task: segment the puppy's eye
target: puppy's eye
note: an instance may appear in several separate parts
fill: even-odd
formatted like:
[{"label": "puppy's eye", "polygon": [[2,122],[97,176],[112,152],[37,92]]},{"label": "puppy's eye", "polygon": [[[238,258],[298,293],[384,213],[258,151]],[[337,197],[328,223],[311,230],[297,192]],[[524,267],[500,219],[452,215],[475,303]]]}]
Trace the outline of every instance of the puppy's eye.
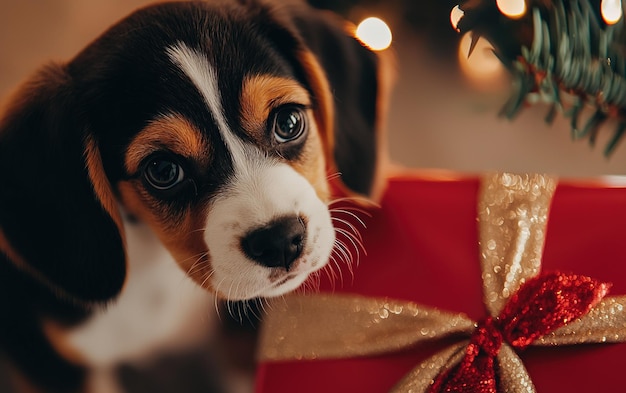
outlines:
[{"label": "puppy's eye", "polygon": [[163,157],[158,157],[148,160],[144,170],[144,178],[150,186],[157,190],[168,190],[175,186],[184,180],[185,176],[183,169],[178,163],[169,158]]},{"label": "puppy's eye", "polygon": [[275,111],[273,121],[273,131],[275,140],[280,143],[285,143],[299,138],[305,132],[305,115],[303,109],[299,107],[291,105],[284,106]]}]

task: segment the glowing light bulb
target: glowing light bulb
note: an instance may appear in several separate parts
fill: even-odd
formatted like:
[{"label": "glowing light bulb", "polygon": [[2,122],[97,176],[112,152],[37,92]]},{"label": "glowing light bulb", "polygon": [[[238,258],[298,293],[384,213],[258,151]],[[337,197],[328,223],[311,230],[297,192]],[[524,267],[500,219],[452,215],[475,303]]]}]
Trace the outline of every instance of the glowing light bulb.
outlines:
[{"label": "glowing light bulb", "polygon": [[622,18],[623,12],[621,0],[602,0],[601,5],[601,13],[604,20],[607,24],[614,24],[618,22]]},{"label": "glowing light bulb", "polygon": [[495,0],[498,8],[502,14],[512,19],[517,19],[522,17],[526,12],[526,5],[525,0]]},{"label": "glowing light bulb", "polygon": [[463,35],[459,44],[458,53],[458,58],[461,71],[474,86],[482,90],[489,90],[499,88],[499,84],[504,76],[504,68],[500,61],[493,52],[493,47],[485,40],[481,38],[477,42],[472,55],[468,57],[469,49],[471,45],[472,38],[470,33]]},{"label": "glowing light bulb", "polygon": [[392,34],[390,29],[386,23],[380,19],[375,17],[369,17],[360,22],[356,30],[356,36],[372,50],[380,51],[386,49],[391,45],[392,39]]},{"label": "glowing light bulb", "polygon": [[450,21],[455,30],[460,31],[458,28],[458,24],[460,20],[464,15],[464,11],[460,9],[459,4],[452,9],[450,16]]}]

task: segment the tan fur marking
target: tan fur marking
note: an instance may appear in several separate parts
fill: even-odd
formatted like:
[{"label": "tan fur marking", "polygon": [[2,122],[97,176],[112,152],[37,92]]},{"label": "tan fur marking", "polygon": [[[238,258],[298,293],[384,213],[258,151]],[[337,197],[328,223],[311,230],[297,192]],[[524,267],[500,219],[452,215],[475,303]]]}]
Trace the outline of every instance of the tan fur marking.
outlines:
[{"label": "tan fur marking", "polygon": [[209,280],[207,278],[211,271],[211,265],[207,246],[203,238],[205,225],[206,212],[201,209],[185,211],[181,220],[176,220],[177,224],[173,225],[172,220],[166,209],[146,193],[140,181],[133,180],[120,182],[118,189],[122,200],[128,211],[149,225],[188,276],[207,289],[211,289]]},{"label": "tan fur marking", "polygon": [[178,115],[166,115],[152,122],[141,131],[137,135],[130,144],[127,150],[125,160],[125,166],[129,173],[135,173],[138,169],[141,162],[151,154],[161,150],[166,149],[174,153],[182,156],[191,158],[201,164],[208,165],[210,151],[209,146],[198,129],[186,119]]},{"label": "tan fur marking", "polygon": [[90,136],[86,139],[85,146],[85,160],[88,172],[94,191],[105,211],[109,214],[116,224],[120,232],[122,241],[125,247],[124,228],[118,206],[113,193],[111,185],[105,174],[102,162],[99,148],[93,138]]},{"label": "tan fur marking", "polygon": [[[393,86],[397,77],[397,68],[395,54],[391,48],[384,51],[375,52],[378,58],[379,64],[377,72],[377,78],[378,88],[376,125],[377,165],[371,195],[364,199],[360,198],[354,199],[368,205],[368,199],[379,203],[386,187],[386,176],[393,166],[390,161],[385,127],[387,119],[388,107]],[[334,109],[332,93],[324,71],[312,52],[305,51],[299,53],[299,59],[303,66],[317,102],[316,118],[321,129],[322,142],[326,150],[326,157],[328,164],[327,170],[331,173],[337,172],[336,164],[334,160]],[[356,38],[355,32],[357,27],[347,21],[344,25],[344,31],[349,35]],[[343,192],[348,195],[355,194],[344,185]]]},{"label": "tan fur marking", "polygon": [[324,149],[321,137],[317,125],[314,120],[314,115],[310,109],[307,113],[309,120],[309,132],[307,140],[298,160],[292,163],[294,169],[309,181],[316,191],[319,198],[323,201],[329,202],[330,195],[327,178],[326,167],[326,162],[324,154],[320,154]]},{"label": "tan fur marking", "polygon": [[308,92],[294,80],[290,79],[266,75],[259,75],[246,78],[243,83],[240,101],[241,105],[241,121],[244,128],[249,132],[258,140],[262,137],[254,132],[264,132],[270,111],[283,104],[299,104],[307,107],[311,105],[311,101]]},{"label": "tan fur marking", "polygon": [[[32,382],[29,379],[17,366],[11,363],[6,363],[6,373],[8,376],[8,381],[12,388],[15,393],[46,393],[43,389],[38,387]],[[5,366],[5,364],[1,362],[0,366]],[[79,391],[78,393],[83,393]]]},{"label": "tan fur marking", "polygon": [[42,319],[42,329],[44,334],[55,350],[65,359],[75,364],[85,364],[85,358],[77,349],[72,346],[68,340],[68,335],[67,337],[68,329],[59,323],[50,319]]},{"label": "tan fur marking", "polygon": [[325,156],[330,171],[336,171],[336,166],[333,155],[334,147],[334,111],[333,98],[328,80],[324,71],[312,52],[308,51],[302,51],[298,53],[298,57],[307,75],[307,78],[315,97],[315,117],[325,151]]},{"label": "tan fur marking", "polygon": [[4,253],[9,259],[12,262],[17,266],[23,268],[29,268],[25,260],[11,245],[3,232],[2,228],[0,228],[0,252]]},{"label": "tan fur marking", "polygon": [[[285,104],[297,104],[307,107],[311,107],[311,99],[308,92],[298,83],[291,79],[284,78],[267,75],[259,75],[244,79],[241,97],[241,120],[243,126],[253,138],[260,141],[267,125],[267,121],[271,111],[278,106]],[[322,127],[327,127],[325,118],[329,109],[320,108],[321,114],[315,113],[310,108],[306,111],[308,116],[309,134],[306,144],[298,160],[292,163],[293,167],[313,185],[319,197],[323,200],[327,200],[329,196],[324,155],[319,153],[325,150],[320,136],[318,123],[322,120]],[[316,76],[326,78],[321,74]],[[324,90],[323,86],[317,87]],[[315,83],[319,85],[325,82]],[[325,107],[326,103],[320,106]]]}]

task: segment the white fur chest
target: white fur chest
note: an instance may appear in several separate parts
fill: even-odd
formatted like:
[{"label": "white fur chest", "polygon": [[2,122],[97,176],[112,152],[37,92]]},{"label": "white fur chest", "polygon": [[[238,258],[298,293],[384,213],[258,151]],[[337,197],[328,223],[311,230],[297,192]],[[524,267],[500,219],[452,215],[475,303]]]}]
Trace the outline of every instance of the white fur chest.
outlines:
[{"label": "white fur chest", "polygon": [[127,244],[128,265],[127,280],[121,295],[109,306],[93,315],[87,322],[70,331],[67,339],[69,344],[80,353],[87,363],[95,369],[108,369],[122,362],[136,362],[148,359],[156,353],[175,350],[198,343],[210,336],[215,318],[215,309],[212,295],[192,282],[184,273],[146,225],[125,222]]}]

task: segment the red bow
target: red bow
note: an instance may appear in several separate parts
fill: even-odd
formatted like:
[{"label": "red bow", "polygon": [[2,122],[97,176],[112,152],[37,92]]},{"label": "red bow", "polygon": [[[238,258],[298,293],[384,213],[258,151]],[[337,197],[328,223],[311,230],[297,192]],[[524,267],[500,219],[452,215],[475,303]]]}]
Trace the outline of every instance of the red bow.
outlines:
[{"label": "red bow", "polygon": [[510,299],[498,317],[489,317],[479,324],[472,336],[462,361],[455,367],[439,375],[429,390],[429,393],[453,392],[458,393],[494,393],[498,392],[495,365],[497,356],[503,341],[520,351],[542,336],[553,331],[586,314],[608,293],[609,285],[584,276],[548,273],[527,280]]}]

